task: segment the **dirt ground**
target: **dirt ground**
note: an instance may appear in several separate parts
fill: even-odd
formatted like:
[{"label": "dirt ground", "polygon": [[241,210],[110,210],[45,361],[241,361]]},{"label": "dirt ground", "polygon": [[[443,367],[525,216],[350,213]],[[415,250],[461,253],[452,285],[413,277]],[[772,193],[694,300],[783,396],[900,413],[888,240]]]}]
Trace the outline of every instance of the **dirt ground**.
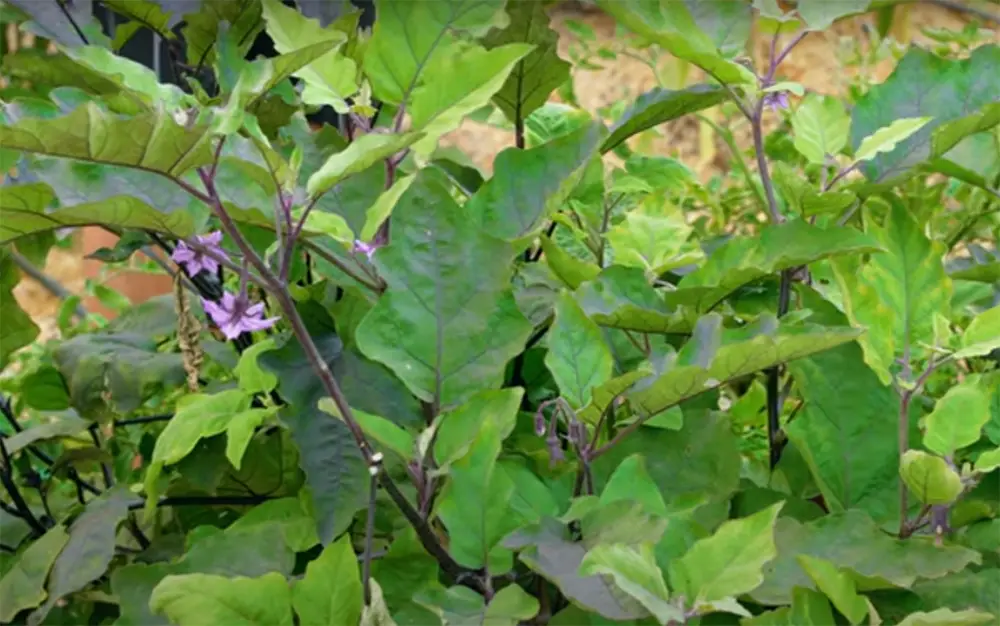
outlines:
[{"label": "dirt ground", "polygon": [[[873,26],[873,16],[863,16],[839,24],[828,32],[810,34],[786,59],[779,73],[784,79],[800,82],[808,89],[831,94],[842,93],[847,77],[838,57],[837,50],[842,38],[861,38],[864,28]],[[600,61],[605,66],[599,70],[575,69],[576,95],[581,105],[591,111],[620,100],[628,100],[657,85],[650,69],[639,61],[619,55],[616,61]],[[664,138],[653,143],[652,152],[681,158],[703,176],[708,176],[717,169],[726,167],[725,147],[700,141],[698,123],[689,119],[670,124],[664,130]],[[445,139],[445,143],[461,147],[483,171],[490,171],[493,155],[512,144],[511,133],[468,122]],[[906,19],[896,20],[898,38],[924,44],[928,39],[920,32],[922,28],[960,28],[967,21],[966,17],[939,7],[921,4],[908,6]],[[96,277],[99,265],[83,261],[82,255],[86,252],[78,241],[73,251],[52,250],[44,271],[74,293],[82,291],[86,277]],[[614,21],[600,13],[567,6],[554,8],[553,23],[561,35],[560,54],[567,59],[572,35],[566,25],[567,19],[587,23],[602,42],[611,41],[614,31]],[[14,291],[21,306],[42,326],[44,338],[56,332],[52,318],[60,303],[35,281],[24,279]],[[119,276],[114,286],[121,289],[135,301],[166,288],[169,283],[150,284],[150,275]],[[757,59],[765,58],[769,38],[754,36],[752,49]],[[883,80],[893,68],[890,61],[871,69],[877,81]]]}]

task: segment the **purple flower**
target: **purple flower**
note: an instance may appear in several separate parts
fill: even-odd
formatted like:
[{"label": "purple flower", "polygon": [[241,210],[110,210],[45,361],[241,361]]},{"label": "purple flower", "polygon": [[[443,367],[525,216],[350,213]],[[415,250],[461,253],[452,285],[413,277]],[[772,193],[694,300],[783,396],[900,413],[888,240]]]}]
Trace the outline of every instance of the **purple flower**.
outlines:
[{"label": "purple flower", "polygon": [[179,241],[171,256],[172,260],[180,265],[184,265],[189,274],[193,276],[204,270],[213,273],[218,270],[219,262],[212,256],[205,254],[206,250],[212,252],[215,256],[225,259],[229,258],[220,246],[223,235],[221,231],[216,231],[204,236],[196,236],[195,240],[199,246],[199,249],[192,248],[183,241]]},{"label": "purple flower", "polygon": [[227,339],[234,339],[245,332],[264,330],[271,327],[279,318],[263,319],[264,303],[251,304],[245,294],[235,295],[225,292],[220,303],[203,299],[202,302],[205,310]]},{"label": "purple flower", "polygon": [[365,254],[369,261],[371,261],[374,253],[379,247],[379,246],[373,243],[368,243],[355,239],[352,251],[356,253],[360,252]]},{"label": "purple flower", "polygon": [[775,112],[789,108],[789,101],[787,92],[783,91],[778,91],[776,92],[766,93],[763,98],[763,103]]}]

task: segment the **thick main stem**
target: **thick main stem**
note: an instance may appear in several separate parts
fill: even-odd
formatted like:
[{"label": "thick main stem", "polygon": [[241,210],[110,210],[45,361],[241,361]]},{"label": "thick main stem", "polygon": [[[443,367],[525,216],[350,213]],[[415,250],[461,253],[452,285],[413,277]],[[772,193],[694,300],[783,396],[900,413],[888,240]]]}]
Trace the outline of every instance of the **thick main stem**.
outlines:
[{"label": "thick main stem", "polygon": [[[912,397],[910,390],[906,390],[901,394],[897,428],[898,452],[900,461],[908,449],[909,439],[909,408]],[[900,517],[899,537],[904,538],[909,531],[908,512],[908,488],[904,481],[899,479],[899,495]]]}]

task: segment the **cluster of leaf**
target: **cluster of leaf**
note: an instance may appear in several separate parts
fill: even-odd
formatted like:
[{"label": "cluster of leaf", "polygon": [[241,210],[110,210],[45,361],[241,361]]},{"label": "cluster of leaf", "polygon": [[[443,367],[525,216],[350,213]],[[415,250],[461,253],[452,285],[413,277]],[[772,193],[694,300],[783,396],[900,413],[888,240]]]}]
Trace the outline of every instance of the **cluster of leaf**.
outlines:
[{"label": "cluster of leaf", "polygon": [[[800,1],[790,14],[768,1],[600,2],[601,7],[659,52],[698,66],[712,80],[678,90],[657,88],[637,98],[608,125],[574,106],[548,102],[553,90],[573,91],[569,64],[559,58],[545,3],[528,0],[378,0],[373,33],[358,34],[356,12],[324,25],[275,0],[208,0],[175,15],[170,1],[104,2],[135,25],[186,43],[177,70],[193,69],[187,90],[159,83],[152,71],[114,53],[126,37],[109,40],[73,6],[9,1],[3,15],[59,44],[55,55],[27,49],[5,57],[0,157],[12,167],[0,192],[0,367],[4,367],[0,527],[0,622],[35,624],[662,624],[985,624],[1000,617],[1000,328],[997,199],[1000,180],[1000,48],[985,45],[960,59],[911,48],[889,78],[850,103],[808,93],[765,145],[760,128],[764,97],[802,87],[759,77],[740,60],[753,22],[776,35],[823,30],[839,17],[873,8],[868,1]],[[40,331],[11,297],[16,275],[7,252],[36,250],[54,230],[93,225],[125,234],[112,258],[224,228],[226,254],[278,265],[292,240],[286,281],[262,297],[282,320],[273,331],[219,342],[198,301],[239,286],[251,270],[178,276],[179,292],[135,307],[112,322],[63,320],[61,338],[30,346]],[[733,141],[734,174],[705,186],[678,160],[634,152],[626,141],[639,133],[731,100],[758,132],[756,173]],[[515,146],[496,154],[490,178],[438,141],[474,113],[513,128]],[[348,122],[311,133],[303,112],[330,105]],[[250,40],[263,30],[274,40],[277,57],[246,60]],[[285,218],[302,220],[302,237],[289,240]],[[751,201],[717,211],[729,191]],[[330,374],[346,400],[330,397]]]}]

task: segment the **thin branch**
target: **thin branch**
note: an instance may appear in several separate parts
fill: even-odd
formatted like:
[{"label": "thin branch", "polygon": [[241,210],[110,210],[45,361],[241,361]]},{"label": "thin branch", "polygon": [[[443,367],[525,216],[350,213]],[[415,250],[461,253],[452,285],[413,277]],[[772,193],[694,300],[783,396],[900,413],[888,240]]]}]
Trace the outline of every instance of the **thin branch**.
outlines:
[{"label": "thin branch", "polygon": [[366,519],[365,536],[365,542],[362,565],[362,577],[364,602],[367,607],[371,604],[371,591],[370,587],[371,565],[374,551],[373,547],[378,481],[381,465],[377,464],[369,467],[370,478],[368,507]]},{"label": "thin branch", "polygon": [[67,7],[69,0],[55,0],[61,11],[70,23],[74,30],[81,40],[84,45],[90,45],[89,41]]},{"label": "thin branch", "polygon": [[10,497],[18,516],[25,520],[31,528],[34,534],[39,537],[47,531],[35,516],[26,503],[12,478],[12,466],[10,457],[7,450],[5,437],[0,436],[0,457],[4,466],[0,470],[0,481]]},{"label": "thin branch", "polygon": [[152,423],[170,420],[174,414],[170,414],[152,415],[126,419],[114,420],[114,426],[117,427],[140,424]]}]

